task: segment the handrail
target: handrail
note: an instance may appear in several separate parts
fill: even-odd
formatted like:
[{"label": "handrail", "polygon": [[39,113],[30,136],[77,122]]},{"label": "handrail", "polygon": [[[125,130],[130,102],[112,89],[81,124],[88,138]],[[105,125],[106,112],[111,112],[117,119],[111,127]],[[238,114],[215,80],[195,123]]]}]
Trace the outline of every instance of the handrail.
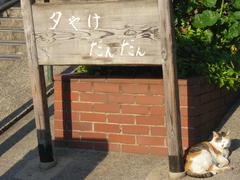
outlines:
[{"label": "handrail", "polygon": [[0,13],[1,13],[10,8],[17,3],[21,1],[19,0],[11,0],[9,1],[8,1],[4,3],[1,5],[0,6]]}]

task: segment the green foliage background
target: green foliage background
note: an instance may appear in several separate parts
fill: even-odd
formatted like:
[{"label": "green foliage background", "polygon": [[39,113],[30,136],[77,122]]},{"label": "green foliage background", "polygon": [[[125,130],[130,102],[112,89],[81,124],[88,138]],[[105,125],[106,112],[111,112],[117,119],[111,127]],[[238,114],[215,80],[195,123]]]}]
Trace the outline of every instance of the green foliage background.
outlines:
[{"label": "green foliage background", "polygon": [[177,44],[177,57],[179,76],[183,78],[192,76],[201,75],[208,76],[210,81],[220,87],[224,87],[230,89],[238,90],[240,86],[240,56],[239,52],[240,46],[239,39],[240,41],[240,0],[184,0],[175,2],[175,25]]}]

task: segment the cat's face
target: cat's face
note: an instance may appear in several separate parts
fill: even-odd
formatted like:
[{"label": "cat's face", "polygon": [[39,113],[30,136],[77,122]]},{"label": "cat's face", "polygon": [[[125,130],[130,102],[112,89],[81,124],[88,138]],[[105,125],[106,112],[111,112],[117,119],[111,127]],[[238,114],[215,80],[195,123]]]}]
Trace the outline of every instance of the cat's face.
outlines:
[{"label": "cat's face", "polygon": [[213,137],[212,141],[214,141],[214,142],[218,147],[223,149],[227,149],[229,148],[231,144],[231,140],[229,134],[230,136],[230,131],[225,132],[221,132],[219,133],[214,131],[213,133]]}]

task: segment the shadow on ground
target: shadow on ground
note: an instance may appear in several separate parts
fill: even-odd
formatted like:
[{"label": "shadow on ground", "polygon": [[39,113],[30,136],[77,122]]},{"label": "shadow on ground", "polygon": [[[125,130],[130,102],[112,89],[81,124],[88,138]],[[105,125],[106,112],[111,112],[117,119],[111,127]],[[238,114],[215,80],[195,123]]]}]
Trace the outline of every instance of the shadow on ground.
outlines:
[{"label": "shadow on ground", "polygon": [[[28,134],[33,130],[35,129],[35,119],[33,119],[29,122],[6,140],[2,143],[1,142],[0,149],[0,156],[2,155],[10,149],[17,143],[20,141]],[[49,108],[49,114],[50,116],[53,115],[53,106],[52,104]]]},{"label": "shadow on ground", "polygon": [[16,180],[23,179],[21,180],[29,179],[36,180],[45,179],[58,180],[62,179],[81,180],[85,179],[95,168],[105,157],[108,153],[101,152],[74,150],[69,151],[68,149],[61,148],[57,148],[55,153],[57,158],[57,166],[54,167],[48,170],[41,170],[39,167],[39,161],[38,156],[37,149],[30,151],[26,156],[3,175],[0,179],[7,179]]},{"label": "shadow on ground", "polygon": [[236,150],[240,148],[240,139],[232,139],[231,142],[230,151],[231,153]]}]

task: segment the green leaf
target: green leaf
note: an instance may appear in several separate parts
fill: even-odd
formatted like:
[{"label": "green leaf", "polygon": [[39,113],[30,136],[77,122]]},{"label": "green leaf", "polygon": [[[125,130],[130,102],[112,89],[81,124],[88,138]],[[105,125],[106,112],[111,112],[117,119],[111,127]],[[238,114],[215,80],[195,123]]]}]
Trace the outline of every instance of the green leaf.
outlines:
[{"label": "green leaf", "polygon": [[239,9],[240,9],[240,0],[233,0],[233,3],[232,4],[234,8]]},{"label": "green leaf", "polygon": [[210,8],[215,7],[217,0],[203,0],[204,7],[205,6]]},{"label": "green leaf", "polygon": [[236,23],[232,24],[229,29],[227,35],[227,37],[225,38],[232,40],[230,39],[234,39],[234,38],[239,36],[240,34],[240,25],[237,21]]},{"label": "green leaf", "polygon": [[205,38],[206,41],[210,43],[212,41],[213,35],[212,31],[208,29],[209,30],[205,30],[204,32]]},{"label": "green leaf", "polygon": [[217,22],[219,18],[219,14],[216,12],[208,10],[203,11],[201,14],[196,14],[193,19],[193,26],[197,28],[204,28],[208,26],[212,26],[217,23]]},{"label": "green leaf", "polygon": [[233,15],[235,19],[236,20],[240,20],[240,11],[237,11],[233,13]]}]

